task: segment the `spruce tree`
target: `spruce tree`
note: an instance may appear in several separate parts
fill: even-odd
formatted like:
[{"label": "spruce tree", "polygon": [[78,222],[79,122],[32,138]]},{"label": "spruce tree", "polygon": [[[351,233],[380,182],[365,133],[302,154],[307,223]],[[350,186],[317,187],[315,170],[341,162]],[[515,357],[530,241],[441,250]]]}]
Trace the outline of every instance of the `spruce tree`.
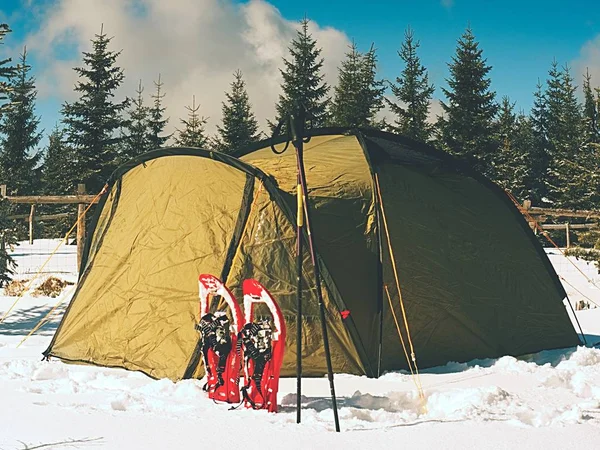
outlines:
[{"label": "spruce tree", "polygon": [[509,97],[503,96],[499,109],[496,130],[497,128],[497,140],[499,144],[499,149],[493,161],[495,178],[494,181],[504,188],[512,192],[512,175],[514,168],[514,162],[516,150],[514,141],[517,125],[517,117],[514,111],[515,104],[510,102]]},{"label": "spruce tree", "polygon": [[563,107],[564,96],[563,93],[563,85],[562,74],[558,63],[555,59],[551,65],[546,82],[545,96],[548,116],[547,125],[547,133],[549,141],[552,141],[551,144],[560,139],[562,125],[561,123],[562,119],[561,115]]},{"label": "spruce tree", "polygon": [[374,118],[383,105],[383,93],[385,89],[382,81],[376,79],[377,63],[376,53],[373,45],[367,53],[361,54],[358,49],[354,41],[338,71],[338,83],[334,90],[334,98],[331,105],[331,123],[336,126],[351,127],[379,127]]},{"label": "spruce tree", "polygon": [[576,88],[568,67],[560,68],[555,60],[551,66],[547,83],[546,96],[548,115],[547,133],[549,148],[548,197],[551,203],[559,207],[572,208],[583,208],[587,207],[585,199],[587,188],[581,176],[581,166],[585,141],[584,124],[581,106],[576,99]]},{"label": "spruce tree", "polygon": [[201,148],[205,147],[207,140],[205,133],[205,126],[207,122],[206,118],[199,116],[198,112],[201,105],[196,106],[195,100],[195,96],[193,96],[193,101],[191,106],[186,106],[188,113],[188,119],[181,119],[181,122],[184,126],[183,130],[178,130],[178,135],[175,139],[176,145],[183,147],[197,147]]},{"label": "spruce tree", "polygon": [[[11,58],[6,58],[4,59],[0,59],[0,115],[4,109],[5,111],[8,104],[9,98],[8,99],[9,86],[8,81],[11,75],[13,75],[14,67],[7,65],[11,62]],[[0,45],[2,45],[5,36],[12,31],[6,23],[0,23]]]},{"label": "spruce tree", "polygon": [[122,157],[124,161],[128,160],[151,150],[150,136],[151,132],[149,124],[150,109],[144,105],[143,96],[143,90],[142,81],[140,80],[136,92],[136,96],[131,102],[129,113],[129,117],[125,125],[126,135],[123,141],[123,152]]},{"label": "spruce tree", "polygon": [[49,136],[49,142],[44,152],[44,157],[42,165],[42,178],[43,192],[48,195],[69,194],[73,194],[73,189],[69,187],[74,185],[76,180],[69,178],[71,174],[70,166],[72,165],[73,155],[73,151],[66,142],[65,131],[56,126]]},{"label": "spruce tree", "polygon": [[438,122],[443,147],[449,152],[464,158],[474,167],[481,172],[493,178],[492,161],[497,148],[495,139],[494,120],[498,107],[494,100],[496,93],[490,90],[491,81],[488,75],[491,69],[486,62],[470,28],[468,28],[458,41],[456,53],[449,65],[450,71],[450,78],[446,80],[450,89],[442,88],[447,100],[441,103],[444,114]]},{"label": "spruce tree", "polygon": [[0,179],[7,185],[11,192],[21,195],[27,195],[37,192],[39,188],[39,172],[38,165],[41,155],[36,149],[43,134],[38,130],[40,121],[39,117],[35,115],[35,105],[37,93],[35,86],[35,79],[29,75],[31,67],[27,63],[27,52],[25,48],[20,56],[20,60],[10,80],[10,90],[8,97],[12,104],[10,108],[5,111],[0,123]]},{"label": "spruce tree", "polygon": [[564,129],[562,114],[563,114],[563,102],[564,98],[563,94],[562,77],[557,61],[555,59],[551,65],[546,83],[545,97],[546,101],[547,117],[546,135],[548,142],[548,159],[547,194],[548,200],[552,206],[557,207],[563,205],[560,192],[563,182],[562,178],[563,174],[557,169],[565,162],[564,158],[566,154],[563,150],[561,143],[563,138],[562,133]]},{"label": "spruce tree", "polygon": [[361,111],[362,107],[359,94],[362,82],[361,77],[362,56],[357,47],[355,42],[353,42],[338,70],[338,82],[334,89],[334,95],[330,110],[332,125],[350,127],[358,127],[357,122],[362,121],[359,117],[362,116]]},{"label": "spruce tree", "polygon": [[584,142],[579,160],[580,175],[581,183],[585,185],[583,203],[590,209],[600,209],[600,89],[596,88],[596,96],[591,86],[591,77],[588,70],[584,78],[583,89],[584,95],[583,116]]},{"label": "spruce tree", "polygon": [[9,215],[13,214],[13,205],[10,204],[8,200],[4,198],[0,198],[0,287],[3,287],[12,280],[12,276],[17,265],[9,252],[10,248],[18,244],[17,232],[14,219],[8,219]]},{"label": "spruce tree", "polygon": [[242,72],[238,70],[234,74],[234,79],[231,85],[231,92],[225,93],[227,101],[222,103],[222,111],[223,117],[222,126],[217,126],[218,135],[213,145],[215,149],[222,152],[229,153],[236,149],[243,148],[256,141],[259,140],[260,134],[258,130],[258,123],[251,109],[251,105],[249,99],[246,89],[246,85],[243,79]]},{"label": "spruce tree", "polygon": [[330,100],[327,96],[329,89],[322,73],[324,59],[320,57],[322,50],[317,47],[317,42],[308,31],[309,20],[305,18],[301,23],[301,29],[297,31],[296,38],[292,40],[289,50],[291,59],[283,59],[285,68],[280,70],[283,80],[281,87],[283,91],[276,106],[277,117],[275,123],[270,125],[273,127],[283,118],[287,117],[300,104],[306,108],[307,115],[311,118],[312,127],[319,127],[325,125],[328,120],[327,107]]},{"label": "spruce tree", "polygon": [[550,158],[550,144],[548,140],[548,111],[546,97],[543,87],[539,79],[534,94],[534,102],[529,119],[532,136],[532,144],[529,156],[529,164],[531,181],[528,199],[535,205],[545,206],[547,203],[549,156]]},{"label": "spruce tree", "polygon": [[376,50],[373,43],[368,52],[364,55],[361,69],[363,82],[362,90],[361,90],[363,98],[362,102],[365,109],[365,114],[364,125],[360,126],[371,127],[381,129],[385,129],[387,125],[384,120],[376,121],[376,115],[384,106],[385,81],[382,79],[377,80],[377,59]]},{"label": "spruce tree", "polygon": [[512,169],[507,175],[509,181],[508,185],[511,192],[515,197],[521,201],[528,199],[533,201],[537,199],[540,181],[537,174],[536,168],[533,167],[532,161],[535,161],[534,138],[533,130],[530,118],[521,113],[516,116],[514,135],[511,141],[511,148],[510,157]]},{"label": "spruce tree", "polygon": [[396,78],[396,84],[391,84],[391,89],[395,99],[400,103],[396,103],[386,99],[391,111],[395,116],[393,124],[389,126],[390,130],[422,142],[427,142],[431,139],[432,127],[428,122],[429,107],[434,91],[434,85],[429,83],[427,69],[422,65],[417,52],[420,45],[419,41],[415,41],[413,30],[409,27],[405,32],[405,39],[398,54],[403,61],[405,66],[400,76]]},{"label": "spruce tree", "polygon": [[[65,132],[57,126],[53,130],[49,136],[49,142],[44,152],[41,177],[43,193],[47,195],[72,195],[74,192],[74,187],[79,181],[77,174],[73,172],[72,168],[74,157],[73,155],[74,151],[66,142]],[[64,235],[76,219],[75,211],[71,205],[43,205],[41,209],[44,213],[52,214],[65,213],[72,213],[68,218],[51,221],[43,224],[43,232],[49,237],[55,237],[58,235]]]},{"label": "spruce tree", "polygon": [[155,149],[163,147],[170,137],[172,135],[163,135],[164,131],[169,119],[163,117],[166,109],[163,105],[163,100],[166,95],[162,90],[164,84],[161,80],[161,76],[159,73],[158,80],[154,82],[156,89],[156,93],[152,95],[153,104],[150,109],[149,120],[148,120],[150,132],[149,137],[149,149]]},{"label": "spruce tree", "polygon": [[[4,286],[11,281],[16,263],[8,251],[10,247],[17,244],[15,221],[7,218],[13,211],[13,207],[5,198],[0,198],[0,287]],[[11,88],[9,84],[10,79],[14,74],[14,67],[6,65],[11,62],[10,58],[0,59],[0,117],[14,105],[10,105],[11,95]],[[0,23],[0,46],[4,38],[11,31],[7,24]]]},{"label": "spruce tree", "polygon": [[568,66],[565,66],[562,71],[562,75],[564,114],[564,138],[568,141],[571,148],[575,153],[579,152],[582,148],[584,142],[583,138],[584,134],[584,123],[581,104],[579,102],[577,96],[577,86]]},{"label": "spruce tree", "polygon": [[598,125],[598,132],[600,135],[600,87],[597,87],[593,90],[595,90],[596,96],[596,107],[598,122],[597,127]]},{"label": "spruce tree", "polygon": [[494,164],[495,182],[513,195],[520,201],[531,198],[531,194],[535,187],[536,180],[532,179],[532,168],[530,163],[532,158],[533,146],[534,141],[532,128],[529,118],[522,113],[517,114],[513,111],[515,104],[511,102],[509,98],[505,96],[501,101],[496,126],[499,149],[493,162]]},{"label": "spruce tree", "polygon": [[499,108],[497,122],[497,130],[500,142],[504,148],[511,148],[511,140],[515,131],[517,117],[514,111],[515,103],[511,102],[509,96],[504,96],[501,101]]},{"label": "spruce tree", "polygon": [[[120,52],[109,51],[108,47],[111,40],[102,30],[92,41],[92,52],[83,52],[84,67],[74,68],[80,78],[75,87],[75,91],[80,93],[80,99],[72,103],[65,102],[62,108],[63,120],[66,127],[66,134],[68,142],[75,151],[74,171],[79,177],[79,182],[84,182],[89,192],[98,192],[118,163],[118,150],[116,133],[124,124],[122,113],[128,105],[128,99],[117,103],[113,99],[115,92],[124,80],[123,70],[115,64]],[[76,186],[70,186],[71,191]]]},{"label": "spruce tree", "polygon": [[600,143],[600,111],[597,109],[600,104],[600,98],[596,98],[591,86],[591,76],[587,69],[583,84],[584,102],[584,122],[586,137],[586,141],[589,143]]}]

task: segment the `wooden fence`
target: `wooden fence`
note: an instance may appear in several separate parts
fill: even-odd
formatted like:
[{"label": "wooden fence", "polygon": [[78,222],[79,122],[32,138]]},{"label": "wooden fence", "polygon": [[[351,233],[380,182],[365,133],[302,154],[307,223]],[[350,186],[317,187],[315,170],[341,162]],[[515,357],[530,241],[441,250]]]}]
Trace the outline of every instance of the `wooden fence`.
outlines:
[{"label": "wooden fence", "polygon": [[[75,195],[20,196],[7,196],[7,185],[0,185],[0,195],[11,203],[16,204],[31,204],[30,213],[9,216],[10,219],[21,220],[27,220],[29,224],[29,241],[33,244],[34,236],[33,222],[38,221],[56,220],[68,217],[71,213],[36,215],[35,211],[38,204],[78,204],[77,218],[79,217],[77,224],[77,257],[78,267],[81,260],[86,233],[85,226],[85,215],[86,205],[98,202],[98,197],[86,194],[85,184],[79,184]],[[542,229],[549,230],[564,229],[566,234],[566,246],[570,248],[570,240],[571,230],[591,229],[599,227],[598,222],[591,222],[571,224],[568,220],[561,224],[554,223],[548,224],[544,223],[551,217],[580,218],[600,220],[600,211],[586,210],[574,210],[533,207],[530,201],[526,201],[518,208],[525,216],[534,218]],[[535,223],[529,222],[532,229],[536,230]]]},{"label": "wooden fence", "polygon": [[[545,230],[549,230],[564,229],[566,234],[566,248],[570,247],[571,230],[593,229],[599,227],[598,220],[600,220],[600,211],[588,210],[578,210],[558,209],[537,207],[533,207],[530,201],[526,200],[520,208],[521,213],[528,217],[534,218],[540,227]],[[561,224],[557,223],[548,224],[544,223],[551,217],[574,218],[583,218],[589,221],[593,218],[597,222],[590,222],[571,224],[568,220]],[[529,222],[532,229],[536,230],[535,223]]]},{"label": "wooden fence", "polygon": [[29,214],[24,214],[9,216],[10,219],[21,220],[27,220],[29,224],[29,241],[32,245],[34,238],[34,231],[33,222],[38,221],[55,220],[68,217],[70,213],[39,215],[35,215],[36,205],[43,204],[78,204],[77,216],[79,219],[77,222],[77,263],[79,268],[81,260],[85,238],[85,233],[86,205],[98,202],[98,197],[91,195],[86,195],[86,189],[84,184],[78,184],[77,195],[59,195],[37,196],[7,196],[7,185],[0,185],[0,195],[8,200],[11,204],[27,204],[31,205]]}]

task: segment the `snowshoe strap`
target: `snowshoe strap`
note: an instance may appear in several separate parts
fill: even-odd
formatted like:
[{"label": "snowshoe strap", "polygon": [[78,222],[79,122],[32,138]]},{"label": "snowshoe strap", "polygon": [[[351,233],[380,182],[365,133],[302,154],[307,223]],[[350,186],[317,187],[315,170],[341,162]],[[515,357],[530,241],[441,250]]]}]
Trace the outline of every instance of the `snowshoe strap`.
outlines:
[{"label": "snowshoe strap", "polygon": [[[216,371],[217,383],[212,389],[215,390],[224,385],[223,374],[225,372],[228,356],[232,348],[232,344],[229,329],[229,321],[224,313],[218,314],[208,313],[202,317],[200,322],[197,328],[201,331],[202,350],[205,367],[208,377],[213,376],[208,358],[208,350],[212,349],[218,357],[218,362]],[[208,382],[204,385],[203,390],[207,391],[211,389]]]},{"label": "snowshoe strap", "polygon": [[[247,402],[251,405],[253,409],[264,409],[265,395],[262,391],[261,384],[264,374],[264,370],[267,363],[272,358],[272,331],[270,321],[266,320],[262,320],[246,324],[238,335],[238,351],[241,355],[241,347],[243,344],[244,349],[246,369],[248,376],[247,384],[241,388],[242,395]],[[251,399],[248,394],[253,380],[256,390],[263,400],[263,404],[258,404]],[[250,373],[250,361],[254,362],[252,372]]]}]

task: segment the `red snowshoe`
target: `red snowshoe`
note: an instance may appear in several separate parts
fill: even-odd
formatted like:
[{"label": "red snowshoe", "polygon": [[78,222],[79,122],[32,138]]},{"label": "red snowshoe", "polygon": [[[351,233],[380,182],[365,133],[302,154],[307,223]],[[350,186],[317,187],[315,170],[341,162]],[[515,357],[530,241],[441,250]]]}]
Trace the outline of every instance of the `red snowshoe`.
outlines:
[{"label": "red snowshoe", "polygon": [[[243,283],[245,318],[246,323],[239,334],[238,341],[244,349],[245,371],[245,385],[241,388],[246,407],[257,409],[266,409],[270,412],[277,412],[277,396],[280,370],[283,358],[286,332],[285,322],[279,307],[270,294],[257,280],[247,279]],[[265,303],[271,312],[273,325],[269,319],[258,320],[254,321],[254,315],[253,306],[258,303]]]},{"label": "red snowshoe", "polygon": [[[207,381],[203,389],[208,392],[210,399],[232,403],[240,402],[239,382],[241,365],[241,357],[237,351],[238,345],[238,335],[242,328],[242,315],[240,307],[231,293],[218,278],[208,274],[201,274],[199,278],[200,308],[200,323],[195,327],[200,331],[202,338],[202,351],[205,367]],[[225,300],[231,312],[233,324],[230,323],[225,311],[210,313],[210,301],[216,298],[221,298]]]}]

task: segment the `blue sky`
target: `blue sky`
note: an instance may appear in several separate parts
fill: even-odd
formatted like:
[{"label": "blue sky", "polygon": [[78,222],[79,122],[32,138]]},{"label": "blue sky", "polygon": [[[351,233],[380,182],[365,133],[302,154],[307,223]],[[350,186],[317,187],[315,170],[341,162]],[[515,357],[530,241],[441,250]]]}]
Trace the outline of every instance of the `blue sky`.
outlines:
[{"label": "blue sky", "polygon": [[[103,22],[115,40],[115,49],[123,49],[124,66],[130,84],[126,95],[132,95],[131,88],[141,77],[148,90],[152,87],[152,76],[158,72],[165,74],[167,92],[173,104],[171,126],[175,126],[183,114],[184,90],[194,89],[209,118],[209,130],[218,120],[222,91],[227,88],[228,77],[238,60],[248,78],[249,90],[257,105],[259,119],[266,119],[270,114],[269,106],[278,93],[276,80],[278,53],[284,50],[296,22],[306,14],[318,27],[316,34],[330,59],[329,80],[335,82],[335,68],[348,42],[354,39],[363,50],[373,42],[377,48],[380,61],[380,76],[392,80],[403,68],[396,52],[401,45],[405,28],[410,24],[421,43],[420,55],[437,89],[435,97],[444,99],[440,89],[448,75],[447,64],[454,52],[457,40],[467,25],[471,26],[492,67],[492,86],[499,98],[507,94],[520,109],[529,110],[538,78],[544,79],[552,59],[572,66],[577,83],[581,84],[580,72],[589,65],[595,77],[595,84],[600,85],[600,1],[502,1],[446,0],[410,1],[318,0],[288,1],[172,0],[1,0],[0,5],[0,21],[7,21],[14,31],[0,50],[0,57],[11,51],[12,57],[24,43],[28,45],[34,72],[40,84],[39,112],[43,117],[43,125],[48,131],[59,118],[58,110],[65,97],[72,96],[73,75],[69,75],[70,67],[80,62],[80,53]],[[162,53],[152,53],[154,45],[143,46],[139,41],[144,34],[155,35],[156,25],[165,27]],[[190,29],[201,23],[213,30],[204,34],[185,34],[186,20]],[[195,76],[165,71],[166,61]],[[231,57],[227,56],[227,28],[231,30]],[[206,62],[190,66],[187,60],[202,59]],[[177,49],[181,49],[181,60],[176,59]]]},{"label": "blue sky", "polygon": [[600,34],[600,1],[594,1],[477,1],[472,0],[438,1],[397,1],[389,0],[373,2],[373,6],[366,6],[367,2],[356,0],[331,0],[325,1],[305,0],[301,2],[289,1],[274,2],[286,17],[301,17],[305,12],[322,25],[329,25],[343,30],[360,44],[365,45],[372,41],[379,50],[382,72],[386,78],[392,78],[402,67],[395,53],[402,41],[404,29],[410,24],[421,43],[421,57],[437,87],[444,84],[444,79],[447,75],[447,64],[456,47],[456,40],[470,24],[493,70],[492,75],[493,87],[500,96],[508,95],[524,108],[529,108],[537,78],[544,78],[554,57],[561,63],[569,63],[577,59],[583,45]]}]

